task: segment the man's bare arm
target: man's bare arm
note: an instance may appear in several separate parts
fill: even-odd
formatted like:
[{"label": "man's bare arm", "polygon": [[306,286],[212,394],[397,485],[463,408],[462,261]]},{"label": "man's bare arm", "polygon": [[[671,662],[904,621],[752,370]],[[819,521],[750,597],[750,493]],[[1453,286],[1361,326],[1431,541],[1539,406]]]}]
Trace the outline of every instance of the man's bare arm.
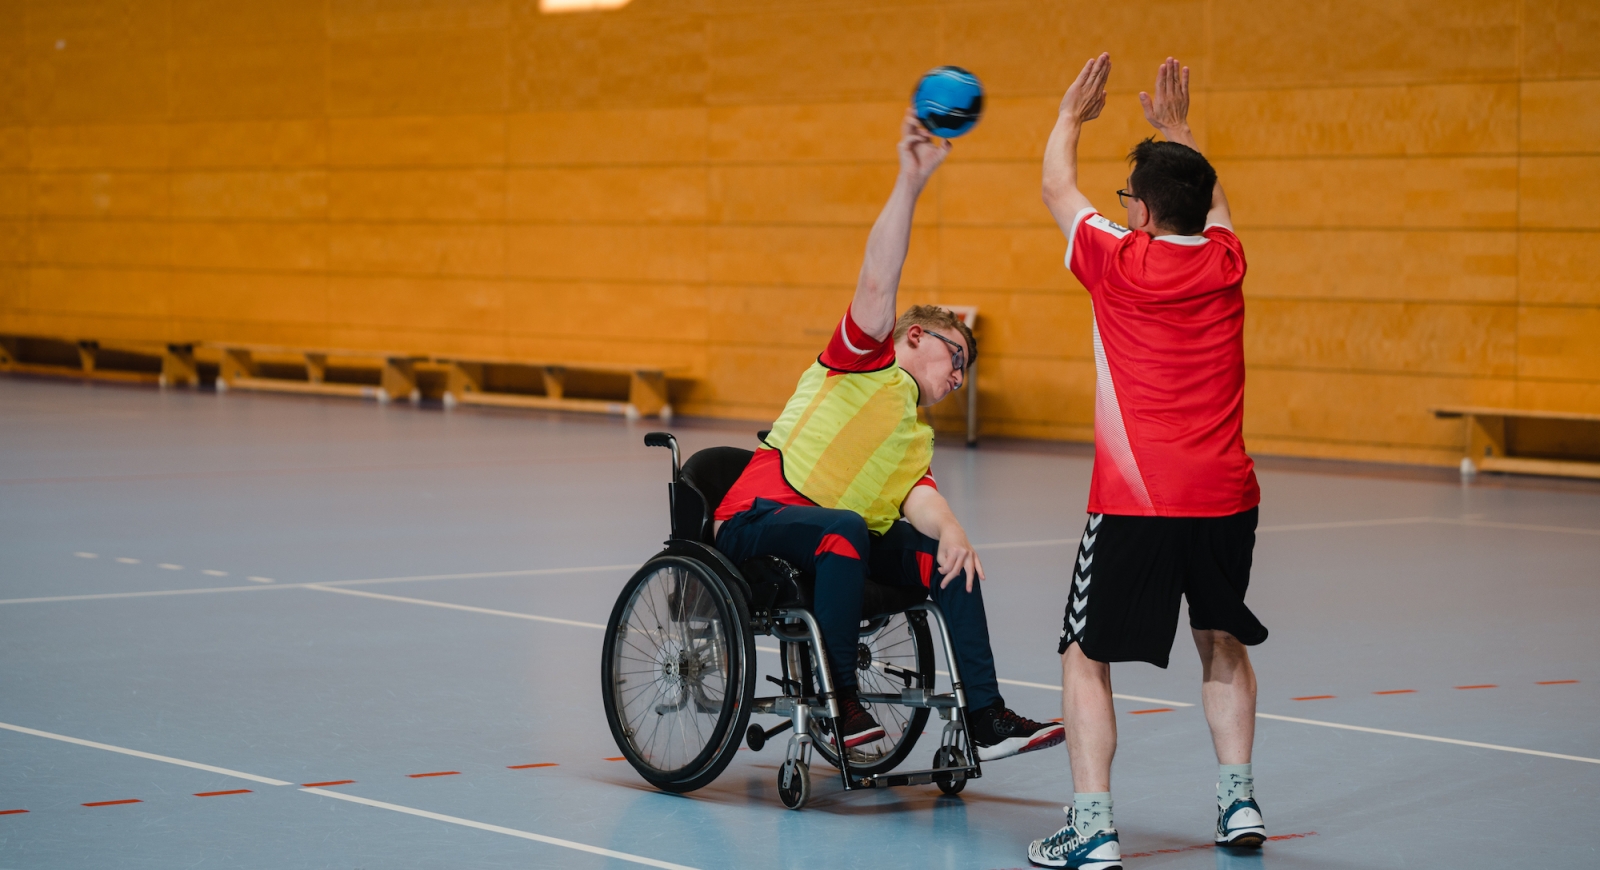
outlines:
[{"label": "man's bare arm", "polygon": [[932,486],[915,486],[902,503],[903,514],[918,531],[938,541],[936,561],[941,579],[941,589],[965,574],[966,591],[971,591],[975,580],[985,579],[983,569],[976,552],[968,540],[964,529],[955,517],[943,495]]},{"label": "man's bare arm", "polygon": [[[1189,105],[1189,68],[1180,66],[1177,60],[1169,57],[1158,70],[1154,96],[1142,91],[1139,96],[1146,118],[1167,140],[1199,150],[1187,121]],[[1211,204],[1207,217],[1207,225],[1220,225],[1232,230],[1231,213],[1219,178],[1214,187]]]},{"label": "man's bare arm", "polygon": [[949,143],[938,145],[909,108],[903,118],[899,151],[900,171],[893,191],[871,230],[851,309],[851,319],[872,338],[880,341],[892,330],[897,314],[897,291],[909,244],[909,238],[916,202],[927,181],[951,149]]},{"label": "man's bare arm", "polygon": [[1073,231],[1072,221],[1083,209],[1093,207],[1078,185],[1078,146],[1083,124],[1098,117],[1106,102],[1105,86],[1110,70],[1109,54],[1104,53],[1086,63],[1062,99],[1056,124],[1049,137],[1044,158],[1042,192],[1043,200],[1063,232],[1070,237]]}]

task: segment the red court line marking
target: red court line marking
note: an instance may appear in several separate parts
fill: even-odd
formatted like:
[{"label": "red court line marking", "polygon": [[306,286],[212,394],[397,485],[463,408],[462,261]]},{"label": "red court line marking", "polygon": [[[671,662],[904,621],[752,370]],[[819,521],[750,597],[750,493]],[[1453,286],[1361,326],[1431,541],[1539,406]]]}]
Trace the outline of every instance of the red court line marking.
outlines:
[{"label": "red court line marking", "polygon": [[1319,695],[1295,697],[1291,699],[1297,701],[1302,701],[1326,699],[1331,699],[1337,696],[1324,694],[1326,695]]},{"label": "red court line marking", "polygon": [[610,761],[622,761],[627,760],[622,755],[617,757],[608,757],[603,760]]},{"label": "red court line marking", "polygon": [[195,793],[195,797],[206,797],[231,795],[252,793],[252,790],[246,789],[239,789],[235,790],[230,790],[201,793]]},{"label": "red court line marking", "polygon": [[1576,684],[1580,682],[1579,680],[1553,680],[1551,681],[1540,681],[1536,683],[1539,685],[1553,685],[1572,684]]},{"label": "red court line marking", "polygon": [[1478,685],[1469,685],[1457,686],[1453,688],[1462,690],[1479,689],[1496,688],[1498,684],[1482,684]]},{"label": "red court line marking", "polygon": [[558,763],[532,763],[534,764],[513,765],[508,767],[508,769],[518,770],[523,769],[541,768],[558,766]]},{"label": "red court line marking", "polygon": [[[1162,854],[1178,853],[1216,848],[1214,843],[1206,843],[1179,848],[1161,849],[1145,852],[1123,855],[1123,859],[1132,858],[1142,858]],[[1269,836],[1266,840],[1275,841],[1298,839],[1315,836],[1318,832],[1311,832],[1297,833]]]},{"label": "red court line marking", "polygon": [[1130,711],[1130,715],[1136,715],[1157,713],[1166,712],[1172,712],[1174,708],[1154,708],[1142,710]]},{"label": "red court line marking", "polygon": [[1376,691],[1372,694],[1379,695],[1390,695],[1410,693],[1415,693],[1417,690],[1407,689],[1402,690],[1396,690]]},{"label": "red court line marking", "polygon": [[459,775],[460,771],[443,771],[439,772],[432,772],[406,775],[410,778],[421,778],[454,775]]},{"label": "red court line marking", "polygon": [[1063,719],[1061,717],[1057,717],[1050,720],[1051,722],[1058,723],[1062,723]]},{"label": "red court line marking", "polygon": [[355,780],[345,780],[307,783],[301,783],[302,787],[328,787],[355,783]]},{"label": "red court line marking", "polygon": [[15,814],[28,813],[29,811],[25,809],[12,809],[10,810],[0,810],[0,815]]},{"label": "red court line marking", "polygon": [[119,800],[85,803],[81,806],[90,807],[96,807],[129,804],[143,802],[139,799],[125,799]]}]

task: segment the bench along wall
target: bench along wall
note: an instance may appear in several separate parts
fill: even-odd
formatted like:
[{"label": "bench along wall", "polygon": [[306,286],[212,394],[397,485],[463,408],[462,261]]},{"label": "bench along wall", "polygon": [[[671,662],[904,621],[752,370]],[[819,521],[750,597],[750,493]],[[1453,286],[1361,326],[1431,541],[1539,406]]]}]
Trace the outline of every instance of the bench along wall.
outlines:
[{"label": "bench along wall", "polygon": [[905,276],[905,300],[981,306],[983,427],[986,433],[1085,440],[1093,434],[1088,300],[1060,263],[1064,244],[1038,199],[1038,160],[1060,93],[1092,51],[1113,51],[1112,105],[1085,137],[1087,192],[1114,216],[1125,151],[1146,132],[1133,96],[1169,52],[1194,65],[1199,138],[1225,178],[1250,259],[1248,442],[1260,452],[1454,464],[1462,452],[1462,427],[1427,414],[1436,405],[1518,406],[1571,412],[1600,408],[1600,5],[1576,0],[1377,0],[1334,4],[1241,0],[1145,3],[636,0],[619,11],[543,15],[535,0],[260,0],[0,0],[0,332],[161,341],[216,341],[687,366],[672,401],[681,412],[770,419],[847,304],[867,230],[891,184],[897,116],[917,75],[942,62],[969,66],[990,88],[989,112],[923,197]]}]

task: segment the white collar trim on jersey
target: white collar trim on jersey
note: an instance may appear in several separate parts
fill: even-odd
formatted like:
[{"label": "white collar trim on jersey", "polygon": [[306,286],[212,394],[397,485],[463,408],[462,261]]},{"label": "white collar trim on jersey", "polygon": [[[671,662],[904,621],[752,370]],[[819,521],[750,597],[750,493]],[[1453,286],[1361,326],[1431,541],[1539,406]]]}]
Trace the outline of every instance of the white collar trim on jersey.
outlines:
[{"label": "white collar trim on jersey", "polygon": [[1188,246],[1199,246],[1207,243],[1209,239],[1202,235],[1164,235],[1160,236],[1152,236],[1153,240]]}]

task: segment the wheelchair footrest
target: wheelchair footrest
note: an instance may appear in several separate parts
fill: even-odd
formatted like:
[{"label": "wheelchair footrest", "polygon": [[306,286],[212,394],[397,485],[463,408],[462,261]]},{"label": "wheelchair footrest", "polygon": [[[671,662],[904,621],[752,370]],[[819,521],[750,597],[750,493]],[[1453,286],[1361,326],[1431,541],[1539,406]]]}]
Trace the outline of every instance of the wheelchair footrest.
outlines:
[{"label": "wheelchair footrest", "polygon": [[855,781],[854,788],[871,788],[929,784],[940,782],[958,782],[982,777],[976,767],[963,767],[939,768],[881,774],[861,778]]},{"label": "wheelchair footrest", "polygon": [[909,707],[944,708],[954,708],[958,706],[954,694],[938,694],[926,689],[907,688],[896,694],[874,693],[861,692],[859,696],[862,702],[897,705]]}]

